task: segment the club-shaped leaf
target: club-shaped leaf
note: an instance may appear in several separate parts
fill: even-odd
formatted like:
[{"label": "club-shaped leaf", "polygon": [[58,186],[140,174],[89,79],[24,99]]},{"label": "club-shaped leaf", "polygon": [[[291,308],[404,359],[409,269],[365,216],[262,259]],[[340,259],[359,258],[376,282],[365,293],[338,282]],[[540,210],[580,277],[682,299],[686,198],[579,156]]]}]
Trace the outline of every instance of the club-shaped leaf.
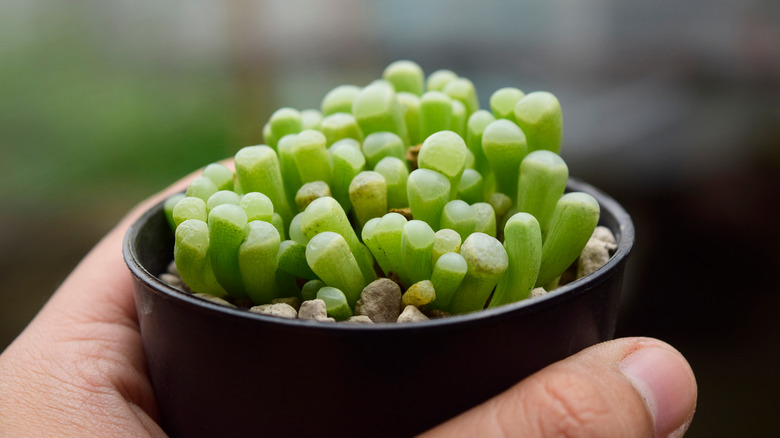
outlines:
[{"label": "club-shaped leaf", "polygon": [[322,288],[327,286],[323,281],[318,279],[314,279],[307,282],[302,286],[301,291],[301,296],[303,301],[313,300],[317,298],[317,292]]},{"label": "club-shaped leaf", "polygon": [[208,199],[206,203],[207,210],[209,211],[219,205],[224,204],[228,204],[239,205],[241,197],[238,194],[231,190],[220,190],[211,195]]},{"label": "club-shaped leaf", "polygon": [[274,206],[274,211],[280,215],[286,224],[292,219],[292,211],[288,203],[281,174],[280,165],[276,152],[267,145],[245,147],[238,151],[235,158],[236,173],[241,186],[245,193],[252,192],[261,192],[270,198]]},{"label": "club-shaped leaf", "polygon": [[321,110],[323,115],[326,116],[336,113],[352,113],[352,109],[353,103],[361,88],[354,85],[340,85],[329,91],[324,97],[321,103]]},{"label": "club-shaped leaf", "polygon": [[289,238],[301,244],[305,245],[310,239],[304,235],[301,229],[301,218],[303,213],[300,213],[293,217],[291,221],[289,229]]},{"label": "club-shaped leaf", "polygon": [[465,140],[468,148],[474,157],[474,167],[486,180],[491,170],[482,148],[482,138],[485,128],[497,119],[489,111],[483,110],[478,110],[469,116],[466,127],[466,135]]},{"label": "club-shaped leaf", "polygon": [[213,181],[219,190],[233,190],[234,186],[234,172],[223,164],[219,163],[211,163],[204,168],[203,175]]},{"label": "club-shaped leaf", "polygon": [[373,171],[363,171],[356,176],[352,181],[349,188],[349,197],[361,228],[370,218],[380,217],[387,213],[387,186],[384,177],[380,173]]},{"label": "club-shaped leaf", "polygon": [[420,98],[420,113],[421,137],[423,140],[429,136],[439,131],[451,129],[452,121],[452,99],[447,95],[440,91],[428,91]]},{"label": "club-shaped leaf", "polygon": [[208,217],[209,239],[210,246],[209,251],[212,267],[217,280],[231,296],[238,298],[244,298],[248,297],[243,283],[239,265],[239,248],[244,241],[247,222],[247,216],[243,209],[236,205],[230,204],[224,204],[216,207],[210,211]]},{"label": "club-shaped leaf", "polygon": [[295,141],[293,145],[292,152],[298,173],[303,183],[318,181],[330,182],[331,169],[329,162],[329,157],[326,138],[321,132],[314,130],[304,130],[295,137]]},{"label": "club-shaped leaf", "polygon": [[330,146],[341,139],[350,138],[354,139],[358,141],[363,141],[363,135],[353,115],[349,113],[343,113],[339,112],[326,116],[321,123],[319,129],[325,137],[327,146]]},{"label": "club-shaped leaf", "polygon": [[476,89],[473,84],[468,78],[458,77],[456,79],[450,80],[444,88],[443,91],[452,98],[461,101],[465,106],[467,115],[470,115],[479,109],[479,104]]},{"label": "club-shaped leaf", "polygon": [[527,213],[517,213],[507,221],[504,231],[504,246],[507,251],[509,264],[506,272],[498,283],[489,307],[496,307],[528,298],[536,282],[541,263],[542,245],[541,231],[538,222],[535,217]]},{"label": "club-shaped leaf", "polygon": [[354,141],[345,139],[334,143],[329,150],[332,166],[332,177],[331,192],[346,213],[352,211],[352,206],[349,196],[349,187],[354,177],[365,169],[366,159],[359,149],[360,145]]},{"label": "club-shaped leaf", "polygon": [[265,304],[270,303],[272,299],[282,296],[287,296],[285,291],[278,291],[276,285],[277,257],[281,241],[280,236],[276,228],[268,222],[257,220],[247,223],[246,236],[239,248],[238,261],[242,279],[247,294],[255,304]]},{"label": "club-shaped leaf", "polygon": [[302,111],[301,110],[302,130],[313,129],[320,129],[323,118],[322,114],[319,110],[315,109],[307,109]]},{"label": "club-shaped leaf", "polygon": [[549,221],[556,204],[564,192],[568,178],[568,167],[562,158],[555,153],[545,150],[539,150],[530,153],[521,161],[518,188],[517,207],[518,211],[530,213],[538,219],[543,235],[546,235]]},{"label": "club-shaped leaf", "polygon": [[210,179],[204,176],[200,176],[192,180],[188,186],[185,193],[187,197],[196,197],[202,199],[205,203],[209,197],[218,191],[216,184]]},{"label": "club-shaped leaf", "polygon": [[293,240],[286,240],[281,242],[278,248],[278,253],[276,254],[278,266],[278,270],[292,275],[298,277],[311,280],[318,278],[308,264],[306,257],[306,245]]},{"label": "club-shaped leaf", "polygon": [[174,258],[178,272],[191,291],[208,294],[220,297],[227,297],[227,291],[217,282],[212,269],[209,254],[209,230],[206,222],[196,219],[190,219],[183,222],[176,228],[174,252]]},{"label": "club-shaped leaf", "polygon": [[426,221],[432,228],[440,225],[441,212],[444,206],[450,200],[450,182],[445,176],[438,172],[428,169],[416,169],[410,173],[407,183],[407,196],[412,214],[415,219]]},{"label": "club-shaped leaf", "polygon": [[394,87],[396,92],[408,92],[419,96],[422,94],[424,85],[424,74],[422,69],[419,65],[412,61],[404,60],[400,60],[389,64],[382,73],[382,78],[391,83]]},{"label": "club-shaped leaf", "polygon": [[368,137],[371,133],[384,131],[396,133],[404,142],[404,146],[408,145],[408,135],[401,105],[396,96],[392,85],[386,81],[378,80],[368,85],[360,91],[353,102],[352,113],[355,117],[364,135]]},{"label": "club-shaped leaf", "polygon": [[[288,134],[277,142],[277,154],[285,195],[289,206],[295,206],[295,196],[297,192],[303,184],[300,177],[293,152],[297,136],[297,134]],[[236,180],[240,183],[240,179]]]},{"label": "club-shaped leaf", "polygon": [[519,100],[523,98],[526,95],[521,90],[513,87],[507,87],[496,90],[491,96],[490,101],[490,107],[493,115],[499,119],[508,119],[513,121],[515,120],[514,111],[515,106]]},{"label": "club-shaped leaf", "polygon": [[450,127],[448,129],[456,133],[463,138],[466,134],[466,125],[468,117],[467,110],[464,104],[458,100],[453,99],[451,106],[452,106],[451,111],[452,115]]},{"label": "club-shaped leaf", "polygon": [[442,69],[434,71],[430,74],[426,80],[426,89],[430,91],[443,91],[449,82],[450,82],[458,77],[457,74],[450,70],[446,69]]},{"label": "club-shaped leaf", "polygon": [[582,192],[571,192],[562,196],[556,205],[550,220],[547,234],[544,238],[542,249],[542,259],[539,275],[535,286],[545,286],[556,278],[569,266],[574,262],[579,255],[592,234],[598,222],[600,211],[599,203],[589,194]]},{"label": "club-shaped leaf", "polygon": [[429,136],[423,143],[418,155],[418,167],[421,169],[428,169],[436,171],[443,175],[449,180],[452,191],[450,194],[449,201],[455,199],[461,176],[465,168],[468,155],[468,150],[463,139],[456,133],[452,131],[440,131]]},{"label": "club-shaped leaf", "polygon": [[374,170],[382,175],[385,179],[387,190],[387,209],[398,209],[408,207],[407,182],[409,176],[409,172],[405,161],[394,157],[385,157],[375,166]]},{"label": "club-shaped leaf", "polygon": [[206,204],[201,198],[195,197],[184,197],[173,207],[172,216],[176,228],[185,221],[189,219],[195,219],[206,222],[208,218],[208,212]]},{"label": "club-shaped leaf", "polygon": [[462,242],[461,235],[451,229],[445,228],[438,230],[435,234],[434,245],[432,251],[432,262],[435,264],[438,259],[444,254],[448,252],[459,252]]},{"label": "club-shaped leaf", "polygon": [[296,206],[299,212],[304,211],[307,206],[315,199],[326,196],[331,196],[331,192],[328,184],[323,181],[313,181],[303,184],[296,194],[295,199]]},{"label": "club-shaped leaf", "polygon": [[466,240],[461,247],[460,255],[466,260],[468,268],[465,276],[455,293],[450,304],[450,311],[457,314],[482,310],[493,289],[508,267],[508,255],[502,244],[498,240],[483,233],[473,233]]},{"label": "club-shaped leaf", "polygon": [[424,280],[429,280],[432,272],[432,252],[435,234],[433,230],[427,223],[417,220],[410,220],[403,226],[402,241],[402,247],[404,264],[409,283],[405,286],[411,286],[411,284]]},{"label": "club-shaped leaf", "polygon": [[504,193],[512,199],[516,199],[519,167],[520,163],[527,153],[526,139],[522,130],[514,123],[505,119],[498,119],[487,126],[483,132],[482,139],[482,146],[484,154],[495,176],[497,191]]},{"label": "club-shaped leaf", "polygon": [[456,231],[460,236],[462,241],[465,241],[468,236],[474,231],[476,224],[476,216],[470,205],[464,201],[460,200],[452,200],[445,205],[442,211],[439,229],[447,228]]},{"label": "club-shaped leaf", "polygon": [[458,198],[470,204],[480,202],[483,198],[484,187],[482,175],[477,171],[470,168],[465,168],[458,186]]},{"label": "club-shaped leaf", "polygon": [[319,289],[316,295],[316,299],[320,299],[325,302],[327,315],[334,318],[337,321],[343,321],[352,316],[353,312],[344,293],[335,287],[326,286]]},{"label": "club-shaped leaf", "polygon": [[289,134],[295,134],[301,131],[303,128],[301,113],[297,110],[293,108],[285,107],[277,110],[272,114],[269,120],[270,129],[274,138],[280,139]]},{"label": "club-shaped leaf", "polygon": [[471,205],[471,209],[474,214],[476,219],[475,223],[474,232],[479,232],[484,233],[492,237],[497,237],[497,220],[494,209],[490,204],[483,202],[479,202]]},{"label": "club-shaped leaf", "polygon": [[404,117],[407,128],[409,139],[411,145],[419,145],[424,139],[421,132],[421,100],[419,96],[408,92],[398,92],[396,95],[404,111]]},{"label": "club-shaped leaf", "polygon": [[459,254],[455,252],[446,252],[440,256],[434,265],[431,278],[436,294],[436,298],[431,305],[432,307],[443,310],[448,309],[453,296],[465,277],[468,267],[466,260]]},{"label": "club-shaped leaf", "polygon": [[167,221],[172,231],[176,231],[175,230],[178,224],[175,222],[173,212],[175,207],[178,203],[187,196],[183,193],[178,193],[168,197],[165,201],[163,206],[163,210]]},{"label": "club-shaped leaf", "polygon": [[256,220],[261,220],[269,223],[272,221],[274,210],[273,204],[269,197],[262,193],[256,192],[250,192],[243,195],[240,200],[239,205],[246,212],[248,222]]},{"label": "club-shaped leaf", "polygon": [[396,213],[387,213],[375,224],[370,241],[372,245],[372,252],[377,252],[380,256],[386,260],[385,264],[389,265],[389,269],[383,267],[385,274],[390,277],[392,272],[405,284],[410,284],[408,275],[406,273],[403,255],[403,237],[402,237],[404,226],[407,222],[406,218],[400,214]]},{"label": "club-shaped leaf", "polygon": [[347,242],[341,235],[334,232],[325,231],[312,237],[306,247],[305,255],[308,263],[314,273],[328,285],[341,290],[347,298],[350,307],[354,307],[363,289],[367,283]]},{"label": "club-shaped leaf", "polygon": [[552,94],[548,92],[537,91],[528,94],[517,103],[514,109],[515,120],[526,135],[529,151],[540,150],[547,150],[560,154],[563,128],[562,111],[558,99]]},{"label": "club-shaped leaf", "polygon": [[374,269],[374,260],[369,250],[361,243],[346,214],[335,199],[330,197],[322,197],[313,201],[304,211],[301,217],[301,230],[305,236],[311,239],[316,235],[322,232],[329,231],[340,234],[347,242],[365,277],[366,284],[377,278]]},{"label": "club-shaped leaf", "polygon": [[391,132],[377,132],[367,135],[363,144],[363,153],[366,157],[367,167],[370,169],[374,169],[378,162],[385,157],[395,157],[402,160],[405,159],[406,148],[402,139],[397,135]]}]

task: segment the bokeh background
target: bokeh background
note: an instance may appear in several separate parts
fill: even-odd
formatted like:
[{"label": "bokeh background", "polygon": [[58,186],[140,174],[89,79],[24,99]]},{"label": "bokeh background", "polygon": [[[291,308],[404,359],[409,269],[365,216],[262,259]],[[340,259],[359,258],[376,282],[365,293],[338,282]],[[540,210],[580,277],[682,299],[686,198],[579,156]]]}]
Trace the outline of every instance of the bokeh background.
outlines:
[{"label": "bokeh background", "polygon": [[364,85],[378,77],[386,64],[398,59],[414,59],[427,73],[446,67],[474,80],[483,108],[494,90],[503,86],[552,91],[562,101],[564,116],[564,155],[572,174],[596,184],[624,204],[635,220],[637,239],[627,273],[618,334],[656,336],[673,344],[689,359],[700,384],[699,407],[688,437],[769,436],[776,428],[780,379],[779,267],[780,137],[780,2],[773,0],[594,0],[516,1],[309,0],[301,1],[115,0],[1,0],[0,13],[0,349],[12,341],[91,246],[136,203],[194,169],[232,154],[243,146],[261,143],[261,126],[277,107],[317,108],[326,91],[342,83]]}]

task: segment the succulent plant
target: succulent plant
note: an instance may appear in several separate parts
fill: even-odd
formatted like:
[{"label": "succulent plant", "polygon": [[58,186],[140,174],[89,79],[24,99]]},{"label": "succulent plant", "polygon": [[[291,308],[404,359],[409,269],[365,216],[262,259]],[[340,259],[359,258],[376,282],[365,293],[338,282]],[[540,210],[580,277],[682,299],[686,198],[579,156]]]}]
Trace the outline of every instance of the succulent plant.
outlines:
[{"label": "succulent plant", "polygon": [[265,144],[245,147],[235,155],[235,172],[217,162],[206,167],[184,193],[170,198],[164,208],[175,235],[174,257],[179,273],[191,291],[262,305],[283,297],[324,300],[329,316],[341,321],[351,316],[365,286],[380,277],[393,278],[408,294],[403,303],[458,314],[528,299],[534,286],[554,287],[562,273],[575,261],[596,228],[600,205],[588,193],[564,193],[569,174],[561,155],[562,119],[560,102],[549,92],[526,93],[511,87],[499,89],[490,97],[490,110],[480,109],[474,84],[450,70],[437,70],[426,78],[420,66],[410,60],[390,63],[380,78],[364,87],[344,84],[326,93],[319,109],[282,108],[273,113],[263,128]]}]

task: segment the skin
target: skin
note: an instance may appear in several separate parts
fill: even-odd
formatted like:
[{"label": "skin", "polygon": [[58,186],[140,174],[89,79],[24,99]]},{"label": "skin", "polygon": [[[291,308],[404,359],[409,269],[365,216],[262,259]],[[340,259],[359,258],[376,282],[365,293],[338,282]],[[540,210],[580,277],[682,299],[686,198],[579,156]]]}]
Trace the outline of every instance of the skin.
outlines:
[{"label": "skin", "polygon": [[[154,396],[147,374],[132,292],[131,277],[122,259],[121,249],[123,237],[129,225],[144,211],[163,197],[185,188],[188,180],[183,180],[135,209],[101,240],[64,282],[24,331],[0,356],[0,436],[166,436],[157,424],[158,414]],[[481,436],[485,437],[534,436],[607,437],[681,436],[691,419],[696,403],[696,384],[692,371],[683,357],[671,347],[659,341],[645,338],[627,338],[600,344],[550,366],[520,382],[506,392],[426,433],[427,437]],[[650,382],[649,386],[636,379],[636,374]],[[643,399],[655,400],[648,408]]]}]

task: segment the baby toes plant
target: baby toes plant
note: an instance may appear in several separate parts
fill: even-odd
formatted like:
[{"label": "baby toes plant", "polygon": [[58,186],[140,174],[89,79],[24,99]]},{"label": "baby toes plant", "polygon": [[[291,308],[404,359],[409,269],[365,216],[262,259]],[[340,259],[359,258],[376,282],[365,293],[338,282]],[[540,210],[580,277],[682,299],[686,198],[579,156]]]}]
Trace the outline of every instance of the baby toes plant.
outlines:
[{"label": "baby toes plant", "polygon": [[219,163],[208,165],[184,192],[165,201],[165,214],[175,234],[174,259],[180,275],[190,291],[224,298],[247,307],[286,298],[323,301],[329,317],[339,321],[352,317],[365,288],[380,277],[390,278],[401,287],[403,306],[412,305],[431,315],[460,314],[528,299],[534,287],[555,288],[564,272],[575,262],[593,233],[599,218],[599,203],[585,192],[564,193],[570,171],[560,155],[562,127],[561,107],[555,96],[547,92],[526,93],[515,87],[500,88],[490,96],[490,109],[480,109],[473,83],[449,70],[437,70],[426,78],[421,67],[410,60],[389,64],[380,78],[363,87],[343,84],[326,93],[318,109],[282,108],[273,113],[263,128],[265,144],[245,147],[235,155],[235,171]]}]

